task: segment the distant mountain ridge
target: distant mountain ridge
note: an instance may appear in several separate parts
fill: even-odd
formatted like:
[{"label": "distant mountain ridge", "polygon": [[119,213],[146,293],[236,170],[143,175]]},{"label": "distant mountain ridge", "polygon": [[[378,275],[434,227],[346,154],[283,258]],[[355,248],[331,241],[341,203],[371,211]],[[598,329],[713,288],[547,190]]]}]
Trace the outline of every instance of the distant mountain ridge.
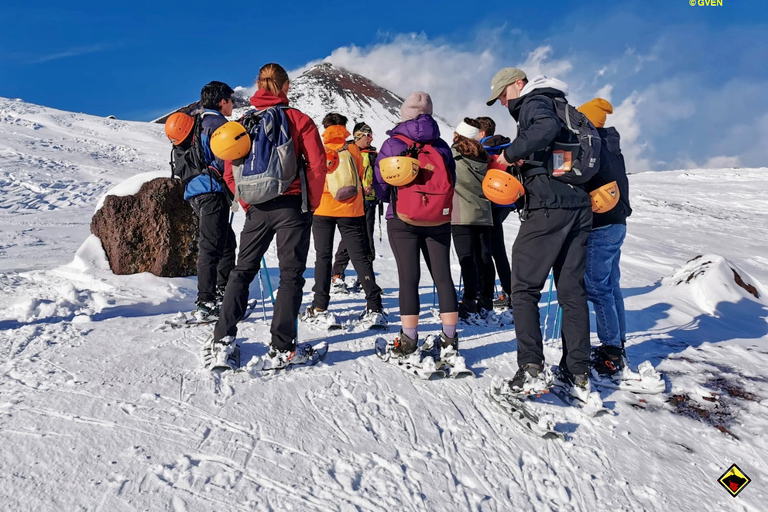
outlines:
[{"label": "distant mountain ridge", "polygon": [[[400,108],[404,100],[399,96],[362,75],[334,66],[329,63],[321,63],[310,68],[291,81],[288,97],[291,105],[310,116],[322,133],[322,119],[327,113],[336,112],[345,115],[349,121],[347,127],[351,132],[356,122],[363,121],[370,125],[374,134],[374,146],[379,145],[386,139],[386,132],[400,122]],[[248,90],[238,87],[234,96],[235,108],[232,118],[236,119],[251,108]],[[451,143],[453,130],[445,120],[435,115],[443,139]],[[199,100],[174,111],[195,112],[200,109]],[[163,124],[170,113],[153,121]]]}]

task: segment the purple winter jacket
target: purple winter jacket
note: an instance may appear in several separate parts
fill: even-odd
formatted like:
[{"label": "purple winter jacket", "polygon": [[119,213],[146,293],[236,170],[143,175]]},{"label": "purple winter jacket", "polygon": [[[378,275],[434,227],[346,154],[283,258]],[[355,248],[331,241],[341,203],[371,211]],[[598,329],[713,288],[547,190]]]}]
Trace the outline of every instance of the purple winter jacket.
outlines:
[{"label": "purple winter jacket", "polygon": [[[451,174],[454,184],[456,181],[455,164],[450,147],[445,141],[441,139],[438,125],[430,115],[421,114],[417,118],[400,123],[387,133],[390,137],[382,145],[377,158],[374,170],[373,188],[377,196],[381,201],[389,203],[391,198],[390,192],[391,186],[382,179],[379,164],[383,158],[397,156],[407,149],[408,145],[399,139],[391,138],[395,135],[403,135],[417,142],[430,143],[439,153],[445,162],[446,167]],[[386,219],[393,219],[392,207],[390,203],[386,215]]]}]

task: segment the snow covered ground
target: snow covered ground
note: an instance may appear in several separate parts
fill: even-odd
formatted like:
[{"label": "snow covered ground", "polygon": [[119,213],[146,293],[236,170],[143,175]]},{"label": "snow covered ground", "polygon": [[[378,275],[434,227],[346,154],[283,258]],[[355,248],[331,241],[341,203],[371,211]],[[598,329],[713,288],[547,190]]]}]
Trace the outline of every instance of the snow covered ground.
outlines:
[{"label": "snow covered ground", "polygon": [[[540,405],[555,418],[567,441],[537,439],[519,430],[485,394],[493,376],[511,376],[516,367],[514,329],[462,328],[462,352],[480,377],[474,380],[421,382],[376,359],[372,335],[352,326],[328,335],[300,327],[302,340],[327,338],[331,350],[319,366],[254,377],[244,374],[213,375],[198,368],[197,351],[210,326],[174,330],[163,321],[194,306],[195,279],[162,279],[149,275],[115,276],[110,273],[97,239],[89,236],[89,221],[101,194],[136,173],[166,170],[169,149],[160,125],[126,122],[64,112],[0,98],[0,465],[0,508],[7,510],[199,511],[216,510],[467,510],[490,511],[527,510],[764,510],[768,477],[768,288],[768,169],[691,170],[631,175],[633,208],[622,264],[628,323],[628,355],[635,364],[647,359],[666,373],[666,393],[645,397],[602,390],[602,398],[613,414],[593,419],[548,397]],[[396,268],[384,229],[375,266],[393,324],[398,325]],[[260,309],[240,328],[244,357],[266,353],[269,328]],[[754,481],[734,500],[716,481],[733,462]],[[332,302],[333,309],[348,320],[365,306],[362,295]],[[421,335],[440,330],[438,323],[425,312]],[[559,360],[559,345],[550,340],[545,353],[552,364]],[[757,299],[735,283],[733,270],[761,296]],[[513,215],[505,227],[510,247],[519,223]],[[424,305],[432,305],[431,281],[423,278]],[[275,248],[266,257],[277,284]],[[308,269],[305,302],[310,300],[312,269]]]}]

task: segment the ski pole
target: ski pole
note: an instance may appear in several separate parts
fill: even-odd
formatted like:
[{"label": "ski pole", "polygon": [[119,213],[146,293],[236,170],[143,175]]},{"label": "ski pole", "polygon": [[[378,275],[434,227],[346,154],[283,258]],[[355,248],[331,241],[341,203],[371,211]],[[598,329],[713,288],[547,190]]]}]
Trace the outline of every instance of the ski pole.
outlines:
[{"label": "ski pole", "polygon": [[260,294],[262,307],[262,313],[263,319],[266,323],[266,309],[265,304],[266,298],[265,298],[263,282],[263,278],[261,269],[258,274]]},{"label": "ski pole", "polygon": [[267,265],[264,257],[262,257],[262,267],[265,273],[265,275],[272,305],[274,306],[275,302],[274,295],[269,274]]},{"label": "ski pole", "polygon": [[560,332],[562,320],[562,309],[558,304],[558,309],[555,318],[555,323],[553,335],[553,339],[555,340],[561,339],[561,332]]},{"label": "ski pole", "polygon": [[548,339],[548,324],[551,304],[553,285],[553,275],[550,270],[549,278],[550,282],[550,286],[549,288],[547,305],[544,322],[543,331],[543,338],[546,342]]},{"label": "ski pole", "polygon": [[383,202],[379,200],[378,205],[378,211],[379,237],[379,241],[382,242],[382,226],[383,206]]},{"label": "ski pole", "polygon": [[436,305],[436,285],[434,281],[433,282],[433,309]]}]

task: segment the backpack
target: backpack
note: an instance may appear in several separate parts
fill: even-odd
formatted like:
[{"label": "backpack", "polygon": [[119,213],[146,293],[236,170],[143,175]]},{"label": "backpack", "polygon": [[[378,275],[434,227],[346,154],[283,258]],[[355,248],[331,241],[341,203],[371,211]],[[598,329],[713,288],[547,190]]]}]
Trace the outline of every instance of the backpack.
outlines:
[{"label": "backpack", "polygon": [[195,177],[208,172],[208,166],[206,162],[202,146],[200,142],[202,130],[202,115],[194,115],[195,122],[194,126],[188,137],[182,143],[172,146],[170,163],[172,179],[181,179],[184,187]]},{"label": "backpack", "polygon": [[599,170],[602,139],[593,124],[587,119],[585,115],[569,104],[562,98],[554,98],[554,106],[563,127],[558,137],[553,144],[553,154],[548,168],[550,175],[566,183],[576,185],[582,185],[588,182]]},{"label": "backpack", "polygon": [[[615,207],[621,205],[624,211],[624,215],[628,217],[633,213],[629,203],[629,199],[620,193],[620,186],[611,187],[610,184],[617,184],[623,181],[625,184],[627,179],[625,169],[623,156],[620,154],[616,154],[604,144],[601,151],[600,166],[598,171],[586,184],[585,188],[591,195],[602,188],[607,193],[613,196],[618,196],[618,202]],[[605,211],[594,213],[606,213]],[[596,203],[593,198],[593,205]]]},{"label": "backpack", "polygon": [[332,197],[337,201],[343,201],[348,200],[357,196],[360,189],[360,180],[353,156],[348,149],[349,143],[347,141],[337,152],[339,159],[339,163],[337,167],[333,172],[326,174],[326,186]]},{"label": "backpack", "polygon": [[392,187],[392,198],[393,212],[405,223],[416,226],[436,226],[445,224],[450,222],[453,203],[454,187],[451,175],[440,153],[430,143],[417,143],[407,137],[398,134],[393,137],[404,142],[410,146],[400,155],[419,159],[420,171],[413,181],[407,185],[400,187]]},{"label": "backpack", "polygon": [[251,150],[244,158],[232,161],[232,168],[235,185],[235,204],[239,198],[248,204],[255,205],[267,202],[283,194],[298,176],[298,163],[287,117],[284,110],[288,107],[273,106],[261,111],[253,110],[246,113],[239,121],[245,128],[251,139]]}]

